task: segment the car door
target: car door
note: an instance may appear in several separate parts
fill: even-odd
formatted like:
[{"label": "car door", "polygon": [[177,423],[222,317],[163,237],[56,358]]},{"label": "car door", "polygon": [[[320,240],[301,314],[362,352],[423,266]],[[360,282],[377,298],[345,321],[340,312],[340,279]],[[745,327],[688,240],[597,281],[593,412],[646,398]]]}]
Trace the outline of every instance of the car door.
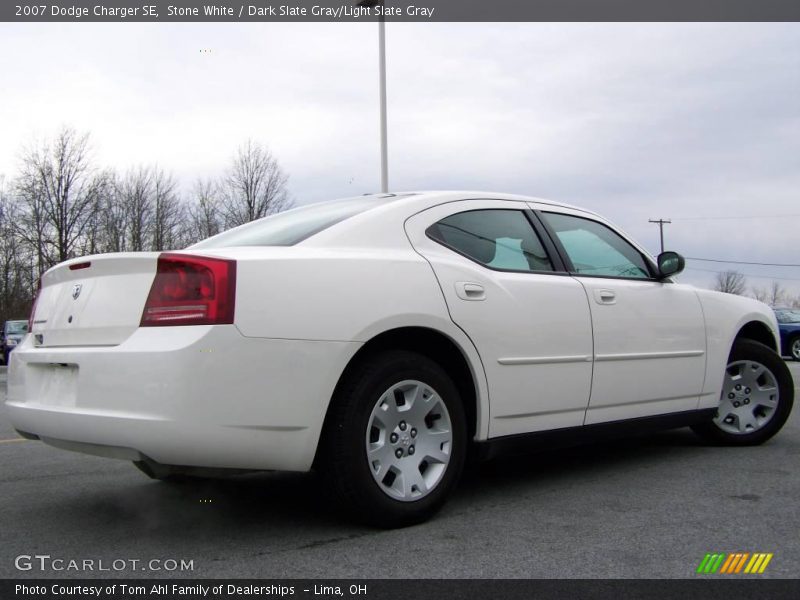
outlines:
[{"label": "car door", "polygon": [[537,212],[561,251],[566,264],[575,279],[584,286],[591,311],[594,337],[594,367],[591,395],[585,421],[588,424],[692,410],[697,408],[704,381],[706,340],[704,319],[699,299],[693,288],[668,281],[657,281],[654,264],[636,247],[608,224],[588,213],[550,208]]},{"label": "car door", "polygon": [[447,203],[424,211],[406,220],[406,230],[413,247],[428,260],[439,282],[452,319],[471,339],[479,352],[488,381],[490,408],[489,437],[582,425],[589,398],[591,378],[592,334],[589,308],[582,285],[566,273],[550,241],[534,228],[533,214],[523,202],[494,200],[467,200]]}]

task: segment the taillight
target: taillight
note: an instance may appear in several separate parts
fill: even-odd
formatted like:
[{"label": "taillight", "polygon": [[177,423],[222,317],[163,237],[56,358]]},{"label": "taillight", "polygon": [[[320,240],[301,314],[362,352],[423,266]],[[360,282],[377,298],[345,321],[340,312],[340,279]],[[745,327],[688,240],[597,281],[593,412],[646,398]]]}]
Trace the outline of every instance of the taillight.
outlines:
[{"label": "taillight", "polygon": [[157,271],[145,305],[140,325],[144,327],[149,326],[168,326],[222,324],[233,324],[234,318],[236,275],[236,262],[232,260],[188,255],[163,253],[158,258]]},{"label": "taillight", "polygon": [[41,276],[37,281],[36,290],[28,322],[28,332],[32,331],[35,315],[36,307],[41,290]]}]

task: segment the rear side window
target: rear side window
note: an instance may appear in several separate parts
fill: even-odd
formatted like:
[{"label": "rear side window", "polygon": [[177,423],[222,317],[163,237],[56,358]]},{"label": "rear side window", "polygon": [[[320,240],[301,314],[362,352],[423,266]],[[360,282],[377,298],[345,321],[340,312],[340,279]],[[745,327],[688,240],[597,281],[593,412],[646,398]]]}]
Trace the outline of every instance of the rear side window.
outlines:
[{"label": "rear side window", "polygon": [[539,238],[522,210],[489,209],[462,212],[447,217],[428,228],[427,233],[429,237],[463,255],[481,264],[494,269],[517,271],[554,271],[553,266]]},{"label": "rear side window", "polygon": [[382,205],[394,199],[394,197],[377,197],[371,196],[325,202],[302,207],[266,217],[229,230],[200,242],[189,248],[196,249],[203,249],[245,246],[288,246],[296,244],[313,235],[333,225],[358,214]]}]

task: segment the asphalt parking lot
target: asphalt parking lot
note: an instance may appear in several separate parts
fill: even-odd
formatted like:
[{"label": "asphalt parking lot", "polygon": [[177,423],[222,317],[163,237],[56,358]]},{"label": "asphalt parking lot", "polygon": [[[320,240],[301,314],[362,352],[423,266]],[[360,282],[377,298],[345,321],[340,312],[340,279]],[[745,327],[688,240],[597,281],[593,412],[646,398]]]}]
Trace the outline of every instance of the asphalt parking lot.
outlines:
[{"label": "asphalt parking lot", "polygon": [[[796,409],[781,434],[763,447],[739,449],[706,447],[688,430],[491,462],[470,473],[443,512],[430,523],[402,530],[380,531],[346,523],[326,505],[326,495],[313,476],[289,474],[249,475],[233,479],[176,485],[149,481],[128,463],[64,452],[37,442],[18,440],[5,414],[6,368],[0,366],[0,577],[144,577],[461,578],[693,578],[698,564],[707,552],[769,552],[775,555],[762,577],[797,578],[800,573],[800,410]],[[15,557],[38,554],[66,560],[101,560],[108,569],[117,561],[143,561],[117,571],[17,570]],[[152,560],[192,560],[193,571],[142,571],[142,564]],[[800,381],[800,364],[792,364],[794,379]]]}]

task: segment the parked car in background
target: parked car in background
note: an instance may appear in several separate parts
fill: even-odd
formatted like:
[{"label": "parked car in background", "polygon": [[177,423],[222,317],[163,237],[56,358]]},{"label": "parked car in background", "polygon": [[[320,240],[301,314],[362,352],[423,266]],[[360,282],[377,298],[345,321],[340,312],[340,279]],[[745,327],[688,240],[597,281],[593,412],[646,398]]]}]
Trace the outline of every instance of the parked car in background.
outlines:
[{"label": "parked car in background", "polygon": [[169,480],[205,468],[320,471],[318,494],[335,499],[356,517],[384,527],[416,523],[432,515],[455,489],[467,454],[491,456],[530,442],[550,447],[594,439],[599,436],[690,426],[705,440],[738,447],[763,443],[779,431],[791,412],[794,389],[787,365],[778,354],[778,326],[772,309],[754,299],[693,288],[673,281],[685,261],[673,251],[654,258],[607,220],[590,211],[530,197],[490,193],[436,192],[370,195],[300,207],[229,230],[179,252],[132,252],[75,258],[45,272],[31,317],[32,329],[10,361],[7,408],[10,420],[21,435],[65,449],[128,460],[154,479]]},{"label": "parked car in background", "polygon": [[781,342],[782,355],[789,356],[796,361],[800,361],[800,309],[784,308],[774,308],[779,327]]},{"label": "parked car in background", "polygon": [[10,352],[16,348],[28,331],[28,320],[10,320],[5,322],[3,330],[3,334],[2,351],[4,363],[8,365]]}]

